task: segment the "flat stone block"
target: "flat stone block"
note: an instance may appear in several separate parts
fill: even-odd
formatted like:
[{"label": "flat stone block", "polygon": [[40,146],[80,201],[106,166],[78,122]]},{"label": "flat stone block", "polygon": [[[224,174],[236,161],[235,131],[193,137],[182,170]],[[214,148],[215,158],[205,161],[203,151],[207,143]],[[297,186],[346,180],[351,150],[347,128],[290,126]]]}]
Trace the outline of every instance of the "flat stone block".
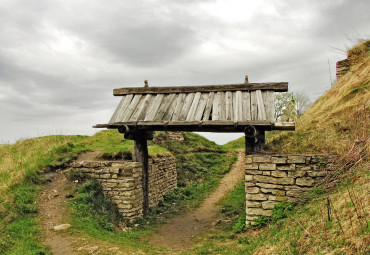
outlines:
[{"label": "flat stone block", "polygon": [[301,156],[295,155],[297,156],[288,156],[288,158],[287,162],[290,163],[306,163],[306,156]]},{"label": "flat stone block", "polygon": [[267,183],[274,184],[294,184],[294,178],[279,178],[264,176],[256,176],[254,177],[257,182]]},{"label": "flat stone block", "polygon": [[245,190],[246,193],[249,194],[257,194],[259,192],[259,188],[257,187],[246,187]]},{"label": "flat stone block", "polygon": [[263,175],[268,176],[272,175],[271,174],[271,171],[263,171]]},{"label": "flat stone block", "polygon": [[287,177],[288,175],[286,172],[282,171],[271,171],[271,175],[275,177],[280,177],[278,178],[283,177]]},{"label": "flat stone block", "polygon": [[262,202],[262,208],[265,209],[273,209],[274,207],[278,202],[268,201],[264,202]]},{"label": "flat stone block", "polygon": [[302,191],[300,190],[289,190],[291,191],[287,191],[286,194],[287,196],[292,197],[300,197],[302,195]]},{"label": "flat stone block", "polygon": [[261,163],[259,166],[259,170],[276,170],[276,164],[268,163]]},{"label": "flat stone block", "polygon": [[290,165],[291,164],[284,164],[282,165],[277,165],[276,169],[282,171],[284,170],[287,171],[291,170]]},{"label": "flat stone block", "polygon": [[248,164],[254,163],[253,162],[253,158],[251,156],[247,156],[245,159],[245,163]]},{"label": "flat stone block", "polygon": [[273,211],[271,210],[265,210],[261,208],[246,208],[246,214],[249,216],[253,215],[260,216],[272,216]]},{"label": "flat stone block", "polygon": [[327,176],[328,172],[326,171],[309,171],[308,174],[308,176],[313,177],[323,177]]},{"label": "flat stone block", "polygon": [[256,183],[256,185],[263,188],[272,189],[282,189],[285,187],[282,185],[272,184],[260,183]]},{"label": "flat stone block", "polygon": [[253,181],[254,177],[253,175],[245,175],[245,181],[246,181],[248,182]]},{"label": "flat stone block", "polygon": [[111,174],[101,174],[100,173],[99,178],[105,179],[107,179],[111,178]]},{"label": "flat stone block", "polygon": [[249,182],[245,182],[245,187],[254,187],[257,186],[253,183]]},{"label": "flat stone block", "polygon": [[309,177],[304,177],[302,178],[297,178],[296,181],[296,185],[303,186],[313,186],[314,182],[315,183],[314,179],[313,179]]},{"label": "flat stone block", "polygon": [[281,190],[269,189],[261,188],[261,191],[264,193],[270,193],[274,195],[280,196],[284,196],[285,195],[285,191]]},{"label": "flat stone block", "polygon": [[257,208],[261,207],[261,203],[260,202],[246,201],[246,208]]},{"label": "flat stone block", "polygon": [[257,163],[253,163],[251,164],[246,164],[245,166],[247,170],[258,170],[258,164]]},{"label": "flat stone block", "polygon": [[305,176],[307,172],[305,171],[301,171],[295,170],[297,171],[289,171],[288,173],[288,177],[303,177]]},{"label": "flat stone block", "polygon": [[263,201],[268,199],[268,196],[263,194],[246,194],[246,201],[251,200],[259,201]]},{"label": "flat stone block", "polygon": [[270,163],[271,161],[271,156],[254,156],[253,158],[253,162],[256,163]]},{"label": "flat stone block", "polygon": [[272,157],[271,159],[271,163],[280,164],[286,164],[287,162],[287,158],[285,157]]}]

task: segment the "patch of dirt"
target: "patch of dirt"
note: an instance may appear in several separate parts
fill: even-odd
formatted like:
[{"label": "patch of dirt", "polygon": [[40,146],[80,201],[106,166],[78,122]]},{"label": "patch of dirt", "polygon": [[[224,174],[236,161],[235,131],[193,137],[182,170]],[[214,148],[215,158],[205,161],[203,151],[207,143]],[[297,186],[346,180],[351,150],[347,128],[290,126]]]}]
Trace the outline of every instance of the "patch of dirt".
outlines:
[{"label": "patch of dirt", "polygon": [[42,219],[43,235],[44,238],[43,243],[51,248],[51,252],[56,255],[61,254],[75,254],[72,249],[72,243],[73,239],[64,231],[56,231],[52,228],[58,225],[70,223],[66,219],[68,218],[67,205],[67,201],[66,196],[73,187],[73,184],[67,180],[65,176],[61,170],[57,170],[56,172],[47,174],[46,178],[49,182],[46,184],[44,189],[41,193],[38,201],[38,205],[40,209],[40,215]]},{"label": "patch of dirt", "polygon": [[244,173],[245,157],[244,150],[239,150],[238,160],[229,172],[221,179],[219,187],[207,197],[200,207],[183,215],[175,216],[177,217],[171,219],[163,226],[159,230],[159,231],[150,238],[149,243],[153,245],[170,247],[175,251],[181,251],[192,248],[192,240],[202,232],[214,226],[218,220],[217,215],[221,208],[216,203],[230,190],[239,182],[244,178]]}]

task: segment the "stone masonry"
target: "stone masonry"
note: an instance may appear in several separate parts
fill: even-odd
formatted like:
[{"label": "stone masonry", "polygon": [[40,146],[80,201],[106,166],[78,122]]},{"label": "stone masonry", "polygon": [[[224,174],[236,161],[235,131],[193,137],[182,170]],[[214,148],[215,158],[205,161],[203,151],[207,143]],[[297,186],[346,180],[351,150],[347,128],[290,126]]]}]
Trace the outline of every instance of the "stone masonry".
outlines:
[{"label": "stone masonry", "polygon": [[274,205],[282,201],[299,201],[304,191],[308,191],[321,183],[328,174],[332,171],[330,167],[336,156],[328,155],[248,155],[246,158],[245,185],[246,226],[254,223],[252,222],[261,216],[272,216]]},{"label": "stone masonry", "polygon": [[[104,194],[116,204],[120,212],[125,219],[131,222],[143,216],[143,202],[142,179],[142,167],[141,163],[128,161],[83,161],[72,163],[72,168],[78,169],[82,172],[87,174],[94,178],[101,184]],[[149,159],[149,203],[150,207],[156,206],[166,193],[174,189],[177,185],[177,175],[175,158],[171,157],[160,157],[162,158]]]}]

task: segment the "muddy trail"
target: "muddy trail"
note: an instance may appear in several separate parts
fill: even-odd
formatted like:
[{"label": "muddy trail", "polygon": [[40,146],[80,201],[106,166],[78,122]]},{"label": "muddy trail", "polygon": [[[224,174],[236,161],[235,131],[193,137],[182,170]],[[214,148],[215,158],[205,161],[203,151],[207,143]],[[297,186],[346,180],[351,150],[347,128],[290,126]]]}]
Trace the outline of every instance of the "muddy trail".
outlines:
[{"label": "muddy trail", "polygon": [[238,160],[227,174],[221,179],[219,187],[207,197],[200,207],[183,215],[179,215],[171,219],[164,225],[160,228],[158,232],[151,237],[149,242],[153,245],[158,246],[163,246],[171,248],[175,251],[181,251],[189,249],[193,246],[193,239],[202,232],[213,227],[216,223],[218,219],[217,215],[221,208],[216,203],[231,189],[244,178],[244,166],[245,158],[244,151],[239,151]]},{"label": "muddy trail", "polygon": [[[38,200],[38,204],[42,221],[43,237],[43,243],[49,247],[52,254],[60,255],[69,254],[136,254],[128,252],[128,247],[123,247],[106,242],[94,239],[77,232],[68,232],[71,223],[69,220],[68,195],[75,186],[73,182],[68,181],[65,175],[65,170],[61,169],[45,175],[48,182],[41,193]],[[175,252],[190,249],[193,245],[192,240],[199,234],[213,227],[218,219],[217,214],[221,208],[215,204],[230,190],[239,182],[243,179],[244,173],[244,151],[239,151],[238,160],[234,165],[228,174],[221,179],[219,187],[207,197],[200,207],[184,214],[175,217],[169,220],[155,233],[149,239],[149,243],[154,246],[163,246],[169,248]],[[95,159],[97,152],[89,152],[81,155],[76,161],[91,160]]]}]

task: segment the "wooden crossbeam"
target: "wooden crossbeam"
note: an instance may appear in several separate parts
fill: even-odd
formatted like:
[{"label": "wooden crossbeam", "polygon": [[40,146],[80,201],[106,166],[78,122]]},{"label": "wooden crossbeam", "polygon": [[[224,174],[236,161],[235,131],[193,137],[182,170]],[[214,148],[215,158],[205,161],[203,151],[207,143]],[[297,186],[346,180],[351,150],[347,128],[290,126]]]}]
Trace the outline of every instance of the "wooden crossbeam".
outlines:
[{"label": "wooden crossbeam", "polygon": [[211,92],[241,91],[266,90],[270,90],[276,92],[284,92],[288,91],[288,82],[276,82],[274,83],[259,83],[237,84],[214,85],[196,86],[183,86],[161,87],[139,87],[121,88],[117,88],[113,90],[113,96],[121,96],[129,94],[142,94],[181,93],[193,93],[200,92],[204,93]]}]

